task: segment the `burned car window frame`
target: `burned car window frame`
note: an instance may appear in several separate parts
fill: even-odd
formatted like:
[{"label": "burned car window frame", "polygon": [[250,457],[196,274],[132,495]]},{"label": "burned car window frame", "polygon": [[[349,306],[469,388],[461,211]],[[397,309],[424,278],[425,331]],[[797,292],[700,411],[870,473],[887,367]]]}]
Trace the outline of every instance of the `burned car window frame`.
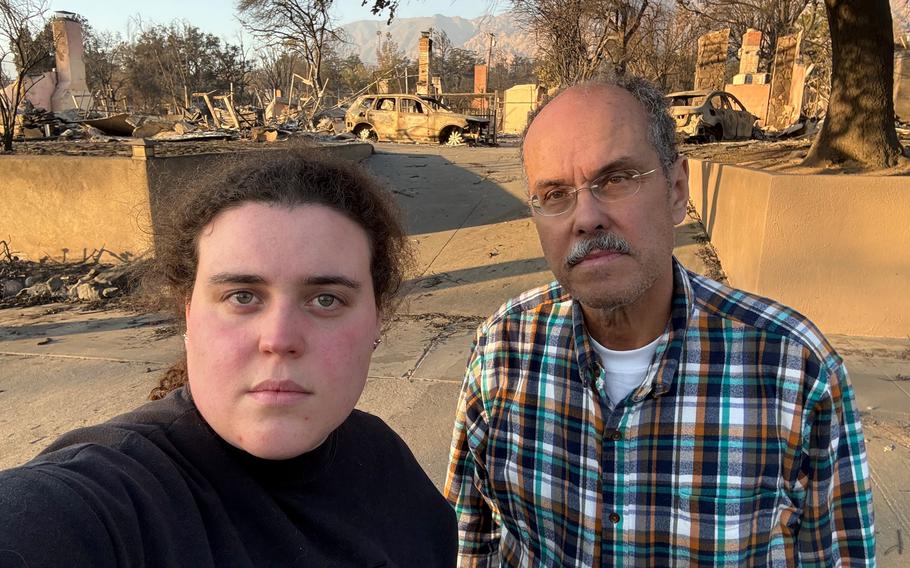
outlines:
[{"label": "burned car window frame", "polygon": [[427,114],[423,109],[424,101],[407,98],[401,98],[399,107],[400,111],[411,114],[420,114],[422,115]]}]

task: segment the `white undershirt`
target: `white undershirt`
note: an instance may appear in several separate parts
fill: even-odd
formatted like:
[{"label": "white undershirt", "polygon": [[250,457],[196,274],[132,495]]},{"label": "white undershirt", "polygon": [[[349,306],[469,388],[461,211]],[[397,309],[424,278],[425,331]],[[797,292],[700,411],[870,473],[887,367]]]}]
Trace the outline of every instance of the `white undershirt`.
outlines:
[{"label": "white undershirt", "polygon": [[617,405],[631,393],[643,384],[647,377],[647,372],[652,360],[661,336],[657,336],[651,343],[637,349],[620,351],[609,349],[601,345],[592,338],[589,338],[593,348],[600,360],[606,374],[605,389],[613,406]]}]

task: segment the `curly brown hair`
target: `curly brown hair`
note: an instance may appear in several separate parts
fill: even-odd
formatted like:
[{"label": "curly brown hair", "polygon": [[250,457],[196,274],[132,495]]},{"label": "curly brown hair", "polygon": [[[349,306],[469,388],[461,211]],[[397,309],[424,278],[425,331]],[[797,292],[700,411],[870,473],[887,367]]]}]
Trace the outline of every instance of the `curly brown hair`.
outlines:
[{"label": "curly brown hair", "polygon": [[[310,148],[302,150],[260,152],[219,158],[207,168],[212,173],[202,176],[187,188],[171,189],[177,196],[167,208],[170,212],[155,223],[155,257],[143,279],[144,291],[170,304],[185,328],[185,305],[192,294],[198,262],[198,239],[203,230],[223,211],[248,203],[264,203],[290,207],[310,204],[326,206],[348,217],[366,232],[371,248],[371,275],[377,307],[386,321],[395,308],[397,295],[413,257],[397,206],[390,193],[360,166],[352,162],[329,157],[324,151]],[[167,370],[150,394],[152,400],[159,398],[187,382],[185,358]]]}]

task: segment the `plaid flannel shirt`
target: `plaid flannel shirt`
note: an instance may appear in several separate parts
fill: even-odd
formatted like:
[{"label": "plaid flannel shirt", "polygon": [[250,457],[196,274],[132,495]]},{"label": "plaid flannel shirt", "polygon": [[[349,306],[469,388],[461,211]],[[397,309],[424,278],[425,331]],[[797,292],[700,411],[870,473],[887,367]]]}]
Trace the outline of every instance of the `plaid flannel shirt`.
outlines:
[{"label": "plaid flannel shirt", "polygon": [[587,337],[580,308],[557,283],[530,291],[507,303],[479,328],[460,397],[445,491],[459,518],[460,566],[688,566],[865,566],[874,564],[873,506],[860,418],[843,361],[811,322],[788,308],[690,273],[674,260],[674,294],[671,316],[643,385],[616,406],[611,405],[603,387],[606,377]]}]

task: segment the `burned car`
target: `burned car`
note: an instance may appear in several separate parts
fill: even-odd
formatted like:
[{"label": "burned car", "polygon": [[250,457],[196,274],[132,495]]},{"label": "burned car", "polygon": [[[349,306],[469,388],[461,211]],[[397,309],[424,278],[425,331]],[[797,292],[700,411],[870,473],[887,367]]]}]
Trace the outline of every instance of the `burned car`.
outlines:
[{"label": "burned car", "polygon": [[752,138],[754,125],[758,117],[748,112],[739,100],[732,94],[722,91],[684,91],[667,95],[670,106],[669,112],[675,121],[677,134],[684,140],[712,142],[723,140],[742,139]]},{"label": "burned car", "polygon": [[345,121],[347,130],[364,140],[381,140],[401,142],[433,142],[454,145],[470,142],[485,141],[488,135],[489,119],[456,113],[434,98],[405,94],[360,95],[346,112]]}]

